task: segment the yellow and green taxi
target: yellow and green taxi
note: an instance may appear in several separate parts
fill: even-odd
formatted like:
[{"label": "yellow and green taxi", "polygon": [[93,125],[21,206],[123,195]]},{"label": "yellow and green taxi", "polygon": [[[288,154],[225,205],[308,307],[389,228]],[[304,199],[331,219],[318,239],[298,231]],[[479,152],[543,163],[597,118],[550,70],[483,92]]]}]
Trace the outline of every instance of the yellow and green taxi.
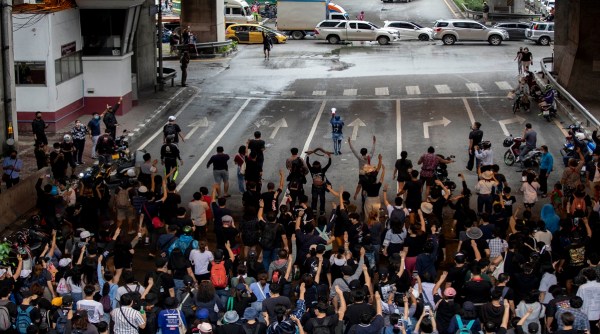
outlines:
[{"label": "yellow and green taxi", "polygon": [[280,32],[270,28],[257,24],[234,24],[227,27],[226,32],[226,38],[237,41],[238,43],[259,44],[263,43],[263,39],[262,34],[263,31],[269,34],[273,42],[278,44],[286,42],[287,38],[284,34]]}]

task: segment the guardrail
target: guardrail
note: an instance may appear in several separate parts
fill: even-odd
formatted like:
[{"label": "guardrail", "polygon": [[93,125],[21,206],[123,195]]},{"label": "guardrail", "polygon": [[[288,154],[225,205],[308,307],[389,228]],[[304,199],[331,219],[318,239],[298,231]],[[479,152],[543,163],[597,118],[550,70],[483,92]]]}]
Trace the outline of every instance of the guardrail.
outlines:
[{"label": "guardrail", "polygon": [[551,72],[546,67],[546,63],[553,63],[553,57],[547,57],[540,60],[540,65],[544,76],[548,81],[558,92],[563,99],[569,102],[570,106],[564,106],[565,108],[569,108],[570,110],[565,110],[571,119],[576,122],[581,122],[581,118],[580,120],[574,112],[576,111],[585,119],[585,123],[581,123],[587,128],[592,127],[600,127],[600,121],[593,115],[582,105],[563,87],[559,84],[557,80],[553,77]]},{"label": "guardrail", "polygon": [[182,44],[176,45],[176,50],[181,51],[186,49],[189,51],[194,51],[206,49],[213,49],[212,54],[216,54],[217,52],[217,48],[223,47],[226,46],[232,46],[234,41],[230,40],[226,40],[228,41],[220,42],[212,42],[198,43]]},{"label": "guardrail", "polygon": [[[519,13],[497,12],[488,12],[488,19],[497,18],[520,19],[529,19],[533,20],[542,16],[541,14],[523,14]],[[474,11],[469,9],[463,4],[461,4],[463,11],[468,18],[479,19],[483,17],[483,11]]]}]

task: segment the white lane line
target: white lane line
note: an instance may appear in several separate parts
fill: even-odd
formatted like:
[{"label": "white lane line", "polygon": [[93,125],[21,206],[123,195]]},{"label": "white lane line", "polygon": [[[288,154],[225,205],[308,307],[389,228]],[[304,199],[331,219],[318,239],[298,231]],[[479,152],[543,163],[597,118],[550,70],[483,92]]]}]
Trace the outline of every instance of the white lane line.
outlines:
[{"label": "white lane line", "polygon": [[435,87],[438,93],[441,94],[448,94],[452,93],[452,92],[449,86],[444,84],[445,85],[435,85]]},{"label": "white lane line", "polygon": [[346,96],[353,96],[357,95],[357,89],[344,89],[343,95]]},{"label": "white lane line", "polygon": [[386,96],[390,94],[389,93],[388,87],[378,87],[380,88],[375,88],[375,95],[379,96],[386,95]]},{"label": "white lane line", "polygon": [[313,91],[312,95],[315,96],[322,96],[326,95],[327,90],[326,92],[326,90],[322,90],[320,91]]},{"label": "white lane line", "polygon": [[[174,116],[177,117],[183,112],[188,105],[198,97],[200,93],[200,89],[196,89],[196,91],[194,95],[183,105],[180,108]],[[143,149],[148,145],[158,136],[163,133],[163,130],[161,126],[150,138],[148,138],[138,149],[138,150],[142,150]],[[155,116],[153,115],[151,118]]]},{"label": "white lane line", "polygon": [[402,141],[401,120],[401,105],[400,99],[396,99],[396,124],[397,144],[397,159],[399,159],[401,155],[402,149]]},{"label": "white lane line", "polygon": [[303,153],[308,150],[313,137],[319,124],[320,119],[322,115],[327,102],[327,100],[323,100],[321,106],[317,115],[314,121],[311,129],[307,138],[304,146],[302,150],[301,156],[304,160],[305,155],[307,154]]},{"label": "white lane line", "polygon": [[253,95],[264,95],[264,91],[251,91],[250,94]]},{"label": "white lane line", "polygon": [[463,97],[462,100],[469,117],[470,123],[471,124],[473,124],[475,121],[475,117],[474,119],[473,113],[468,102],[466,98]]},{"label": "white lane line", "polygon": [[478,92],[483,91],[482,87],[479,84],[475,83],[466,83],[467,88],[471,91],[474,92]]},{"label": "white lane line", "polygon": [[233,116],[217,137],[214,140],[211,144],[204,152],[204,153],[196,162],[177,186],[177,190],[180,191],[187,182],[194,174],[197,169],[201,166],[208,155],[213,154],[214,149],[222,138],[227,132],[244,110],[247,106],[253,99],[249,97]]},{"label": "white lane line", "polygon": [[511,90],[513,89],[511,85],[506,81],[499,81],[494,83],[500,88],[498,89],[507,90]]},{"label": "white lane line", "polygon": [[295,91],[282,91],[281,94],[283,96],[293,96],[295,95]]},{"label": "white lane line", "polygon": [[406,86],[406,91],[408,95],[419,95],[421,94],[419,86]]}]

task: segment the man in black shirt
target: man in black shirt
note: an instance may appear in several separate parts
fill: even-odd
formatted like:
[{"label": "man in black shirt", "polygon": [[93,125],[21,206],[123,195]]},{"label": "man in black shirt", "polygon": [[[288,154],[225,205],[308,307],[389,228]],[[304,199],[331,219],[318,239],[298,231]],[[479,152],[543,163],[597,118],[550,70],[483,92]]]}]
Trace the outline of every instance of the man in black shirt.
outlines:
[{"label": "man in black shirt", "polygon": [[103,112],[101,116],[106,127],[112,138],[116,138],[116,128],[118,125],[115,115],[122,102],[123,98],[121,96],[120,98],[115,106],[111,107],[107,104],[105,111]]},{"label": "man in black shirt", "polygon": [[169,116],[168,118],[168,122],[163,128],[163,143],[165,143],[167,138],[170,136],[175,144],[179,143],[179,139],[180,137],[183,142],[185,142],[185,140],[180,127],[179,125],[175,123],[177,117],[173,116]]},{"label": "man in black shirt", "polygon": [[[311,174],[313,180],[311,193],[312,195],[312,201],[311,206],[315,211],[317,207],[317,201],[319,198],[320,210],[320,215],[325,215],[325,194],[327,190],[326,186],[327,182],[326,173],[331,164],[331,158],[330,153],[326,152],[321,149],[316,150],[307,152],[306,161],[308,167]],[[309,155],[317,151],[319,150],[327,155],[328,161],[325,167],[322,167],[320,161],[314,161],[312,165],[310,164]]]},{"label": "man in black shirt", "polygon": [[475,153],[474,146],[479,146],[481,142],[483,137],[483,133],[480,129],[482,123],[474,122],[471,127],[471,130],[468,137],[469,141],[469,147],[468,151],[469,155],[469,159],[466,168],[471,171],[473,170],[475,159]]},{"label": "man in black shirt", "polygon": [[231,197],[228,193],[229,188],[228,161],[230,159],[229,155],[225,154],[223,146],[218,146],[216,150],[218,154],[212,155],[207,164],[207,169],[213,164],[213,175],[215,182],[215,189],[217,190],[217,194],[220,195],[220,183],[223,182],[224,192],[224,197]]},{"label": "man in black shirt", "polygon": [[112,155],[115,151],[115,146],[114,137],[112,137],[108,128],[107,128],[102,136],[99,137],[96,146],[96,153],[99,158],[101,163],[104,162],[104,163],[112,161]]},{"label": "man in black shirt", "polygon": [[256,153],[256,160],[261,171],[262,171],[264,160],[265,141],[261,139],[261,132],[259,131],[255,131],[254,134],[254,139],[250,139],[248,142],[248,148],[252,153]]},{"label": "man in black shirt", "polygon": [[180,152],[177,145],[173,144],[173,138],[167,138],[166,143],[162,145],[161,150],[161,162],[165,167],[165,172],[168,176],[172,168],[177,168],[177,160],[179,160],[180,164],[183,165],[183,162],[180,156]]},{"label": "man in black shirt", "polygon": [[45,133],[45,129],[49,127],[48,126],[42,118],[42,113],[38,111],[35,115],[35,119],[32,122],[32,131],[34,135],[34,139],[36,144],[43,143],[44,145],[48,145],[48,141]]}]

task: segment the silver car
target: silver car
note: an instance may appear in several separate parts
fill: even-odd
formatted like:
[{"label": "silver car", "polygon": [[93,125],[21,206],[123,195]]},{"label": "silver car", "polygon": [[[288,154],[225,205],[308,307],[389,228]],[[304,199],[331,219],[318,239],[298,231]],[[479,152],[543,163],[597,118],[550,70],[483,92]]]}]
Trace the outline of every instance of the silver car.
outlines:
[{"label": "silver car", "polygon": [[433,32],[432,28],[424,27],[414,22],[404,21],[384,21],[384,28],[391,28],[397,30],[400,34],[400,39],[417,39],[423,41],[428,41],[432,38]]},{"label": "silver car", "polygon": [[452,19],[447,20],[440,20],[436,21],[433,27],[434,32],[433,39],[440,40],[446,45],[451,45],[458,41],[486,41],[491,45],[498,46],[505,40],[509,40],[509,35],[506,30],[494,28],[490,28],[474,20]]},{"label": "silver car", "polygon": [[545,45],[549,45],[554,39],[554,22],[532,22],[528,28],[525,33],[527,39],[534,41],[538,44]]},{"label": "silver car", "polygon": [[525,32],[528,27],[529,29],[530,23],[528,22],[502,22],[494,24],[493,28],[506,30],[509,34],[511,40],[521,40],[526,39]]}]

